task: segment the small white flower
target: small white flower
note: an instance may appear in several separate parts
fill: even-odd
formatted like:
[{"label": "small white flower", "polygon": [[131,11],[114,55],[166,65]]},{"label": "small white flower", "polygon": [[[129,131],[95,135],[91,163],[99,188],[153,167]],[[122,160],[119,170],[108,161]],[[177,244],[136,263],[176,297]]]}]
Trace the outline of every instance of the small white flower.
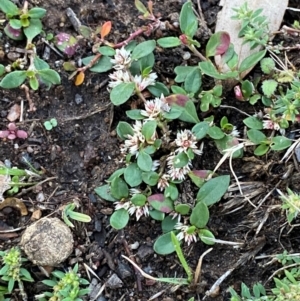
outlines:
[{"label": "small white flower", "polygon": [[158,181],[157,188],[161,190],[159,191],[162,191],[167,187],[169,186],[170,175],[166,174],[163,174]]},{"label": "small white flower", "polygon": [[155,80],[157,77],[156,73],[150,73],[148,76],[144,77],[141,76],[143,75],[135,75],[134,79],[133,80],[136,84],[137,88],[140,92],[142,91],[149,86],[155,84]]},{"label": "small white flower", "polygon": [[127,83],[131,82],[131,80],[129,72],[125,70],[118,70],[109,75],[109,78],[113,81],[110,81],[108,85],[110,88],[114,88],[115,87],[121,83]]},{"label": "small white flower", "polygon": [[124,48],[124,46],[120,49],[116,49],[116,53],[113,60],[112,58],[110,61],[114,66],[112,67],[116,70],[120,70],[129,68],[131,63],[131,53]]},{"label": "small white flower", "polygon": [[150,170],[154,171],[158,169],[157,168],[160,166],[160,161],[158,160],[153,160],[152,165],[152,169]]},{"label": "small white flower", "polygon": [[185,166],[178,168],[174,166],[174,163],[175,153],[171,153],[168,157],[167,160],[167,164],[169,169],[168,172],[172,180],[183,180],[185,179],[185,175],[189,173],[190,169],[190,165],[191,167],[192,165],[191,161],[188,161],[188,162]]},{"label": "small white flower", "polygon": [[146,101],[145,106],[145,110],[141,110],[141,114],[146,117],[147,117],[148,120],[152,120],[157,118],[159,115],[160,114],[164,112],[168,112],[170,109],[169,105],[167,104],[163,95],[162,94],[160,98],[156,98],[153,100]]},{"label": "small white flower", "polygon": [[234,137],[239,137],[240,135],[239,131],[236,129],[236,126],[233,126],[233,128],[230,134],[227,135]]},{"label": "small white flower", "polygon": [[116,202],[115,205],[115,210],[118,210],[123,209],[128,210],[130,207],[130,202],[126,202],[128,201],[124,202]]},{"label": "small white flower", "polygon": [[176,235],[178,240],[184,240],[188,245],[188,246],[193,242],[197,242],[197,237],[195,232],[191,234],[190,234],[187,232],[190,228],[190,226],[185,225],[179,222],[179,223],[176,224],[174,228],[178,230],[180,230],[180,232]]},{"label": "small white flower", "polygon": [[197,141],[196,136],[189,130],[185,130],[187,129],[184,130],[177,133],[177,137],[175,140],[175,142],[178,147],[175,151],[176,153],[180,153],[183,152],[187,153],[188,149],[192,149],[192,150],[195,154],[200,155],[202,154],[202,151],[198,149],[197,144],[196,146]]},{"label": "small white flower", "polygon": [[145,217],[149,216],[149,211],[148,204],[146,204],[142,206],[138,206],[134,205],[131,201],[126,201],[124,202],[117,202],[115,206],[115,210],[118,210],[123,209],[127,210],[130,215],[132,215],[135,213],[137,221],[144,215]]}]

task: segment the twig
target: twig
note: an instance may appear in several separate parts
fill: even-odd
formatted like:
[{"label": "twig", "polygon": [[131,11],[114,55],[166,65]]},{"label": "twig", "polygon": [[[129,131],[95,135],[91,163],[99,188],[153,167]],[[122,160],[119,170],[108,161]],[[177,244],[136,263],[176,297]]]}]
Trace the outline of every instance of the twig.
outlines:
[{"label": "twig", "polygon": [[25,189],[26,188],[22,189],[23,190],[19,193],[15,195],[18,197],[19,197],[25,194],[30,191],[31,191],[35,188],[41,185],[46,182],[56,179],[58,178],[56,177],[52,177],[48,178],[30,187]]},{"label": "twig", "polygon": [[36,109],[35,105],[30,96],[29,88],[24,84],[23,84],[19,87],[25,91],[26,98],[29,104],[29,108],[28,112],[35,112],[36,110]]},{"label": "twig", "polygon": [[252,116],[243,111],[235,107],[226,105],[220,105],[220,108],[228,108],[233,109],[241,113],[242,114],[246,115],[246,116],[250,117]]},{"label": "twig", "polygon": [[211,36],[212,34],[211,30],[208,27],[203,14],[201,6],[200,0],[197,0],[198,11],[201,24],[201,26],[203,26],[206,32]]},{"label": "twig", "polygon": [[81,25],[81,23],[79,19],[77,17],[73,10],[69,7],[66,10],[66,14],[75,30],[76,30],[76,32],[80,34],[80,29],[79,29]]},{"label": "twig", "polygon": [[103,111],[107,109],[111,104],[112,103],[109,103],[104,106],[92,112],[85,115],[83,115],[72,117],[65,119],[61,120],[61,122],[64,122],[76,120],[84,119],[91,116]]},{"label": "twig", "polygon": [[[138,269],[134,266],[134,268],[136,276],[137,289],[140,293],[142,290],[141,278],[140,275],[141,275]],[[127,241],[123,238],[123,240],[122,240],[124,248],[126,252],[129,257],[132,257],[133,262],[134,260],[135,262],[134,256],[133,258],[131,253],[129,249]]]},{"label": "twig", "polygon": [[202,254],[199,259],[198,262],[195,272],[194,281],[194,285],[197,285],[200,281],[200,276],[202,265],[203,259],[205,255],[206,255],[214,249],[212,248],[209,249]]}]

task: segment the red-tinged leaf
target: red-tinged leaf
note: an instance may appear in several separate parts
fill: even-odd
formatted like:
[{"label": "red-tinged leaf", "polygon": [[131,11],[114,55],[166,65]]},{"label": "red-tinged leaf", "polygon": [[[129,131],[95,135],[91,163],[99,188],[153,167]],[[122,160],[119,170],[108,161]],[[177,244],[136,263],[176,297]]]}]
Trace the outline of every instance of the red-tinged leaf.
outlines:
[{"label": "red-tinged leaf", "polygon": [[209,170],[194,170],[190,171],[189,174],[188,174],[190,178],[195,185],[200,188],[205,182],[205,180],[207,177],[209,175],[213,172]]},{"label": "red-tinged leaf", "polygon": [[209,170],[192,170],[191,173],[192,173],[196,176],[200,178],[205,179],[210,173],[211,175],[211,171]]},{"label": "red-tinged leaf", "polygon": [[81,73],[80,71],[76,77],[75,84],[77,86],[78,86],[82,84],[84,80],[85,76],[84,72],[82,70]]},{"label": "red-tinged leaf", "polygon": [[188,96],[181,94],[173,94],[171,95],[170,95],[165,98],[167,103],[170,105],[175,104],[179,106],[184,107],[189,99]]},{"label": "red-tinged leaf", "polygon": [[230,37],[228,33],[226,32],[222,32],[221,36],[220,37],[220,44],[216,49],[216,55],[221,55],[225,53],[229,47],[230,43]]},{"label": "red-tinged leaf", "polygon": [[111,21],[108,21],[104,23],[101,29],[100,36],[101,34],[101,39],[105,39],[103,38],[108,35],[110,33],[112,25]]},{"label": "red-tinged leaf", "polygon": [[229,47],[230,43],[230,37],[228,33],[224,31],[220,31],[212,35],[209,40],[206,46],[206,56],[209,57],[217,55],[220,55],[225,53]]},{"label": "red-tinged leaf", "polygon": [[155,194],[150,196],[149,195],[148,200],[149,204],[155,209],[161,212],[168,213],[169,213],[174,210],[173,202],[171,199],[167,198],[162,194]]}]

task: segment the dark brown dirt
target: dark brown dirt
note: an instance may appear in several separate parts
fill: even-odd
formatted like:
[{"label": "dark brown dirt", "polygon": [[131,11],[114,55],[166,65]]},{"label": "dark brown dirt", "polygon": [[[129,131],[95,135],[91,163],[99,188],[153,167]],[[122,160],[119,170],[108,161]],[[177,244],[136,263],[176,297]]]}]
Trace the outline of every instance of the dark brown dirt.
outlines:
[{"label": "dark brown dirt", "polygon": [[[30,212],[27,216],[21,216],[16,208],[6,208],[0,211],[0,230],[9,227],[25,227],[32,223],[31,216],[34,211],[41,210],[44,217],[50,214],[61,206],[75,199],[81,204],[80,210],[93,218],[89,225],[76,224],[74,232],[75,248],[68,261],[58,267],[63,269],[77,262],[88,264],[101,279],[101,284],[106,283],[114,273],[123,281],[119,288],[107,287],[102,294],[108,301],[129,300],[148,300],[152,296],[161,292],[154,300],[187,300],[193,296],[199,301],[222,274],[232,268],[237,267],[215,293],[215,297],[206,297],[207,301],[229,300],[228,287],[233,286],[238,290],[242,281],[250,286],[259,281],[264,282],[278,266],[263,266],[269,259],[255,260],[256,255],[281,253],[285,249],[291,252],[299,252],[299,238],[294,230],[288,235],[289,228],[284,226],[285,218],[278,208],[271,206],[279,203],[273,192],[256,211],[237,191],[227,195],[227,199],[212,208],[209,227],[218,239],[244,243],[239,249],[223,244],[216,244],[211,252],[204,257],[200,284],[196,287],[175,289],[169,285],[151,282],[137,275],[121,255],[134,255],[138,265],[153,276],[184,277],[184,272],[176,256],[158,256],[152,249],[154,241],[161,232],[160,223],[143,218],[138,222],[132,220],[123,231],[115,231],[109,225],[109,217],[113,210],[112,204],[99,199],[92,190],[100,185],[120,166],[119,141],[116,135],[115,128],[119,120],[124,118],[124,107],[114,108],[110,103],[105,81],[108,75],[87,72],[84,84],[76,87],[68,78],[69,74],[58,66],[61,59],[52,51],[48,63],[61,74],[62,84],[47,91],[43,89],[31,94],[37,108],[36,112],[28,113],[24,92],[19,90],[0,91],[0,127],[5,129],[7,112],[13,104],[25,101],[24,122],[17,124],[29,132],[29,139],[18,142],[18,148],[10,141],[0,141],[0,161],[9,160],[13,166],[23,166],[20,159],[22,153],[27,153],[36,167],[45,169],[45,178],[56,177],[34,189],[20,196]],[[65,8],[71,7],[83,24],[94,27],[108,20],[113,21],[113,42],[122,41],[141,24],[132,1],[103,0],[63,1],[32,0],[30,3],[47,9],[47,16],[44,20],[45,31],[56,33],[60,30],[76,34],[65,14]],[[250,200],[256,205],[272,190],[286,170],[285,166],[279,163],[277,158],[263,157],[260,162],[254,161],[248,170],[241,168],[250,162],[239,159],[234,162],[234,169],[243,181],[255,181],[261,191]],[[161,78],[174,78],[173,67],[182,63],[182,56],[179,50],[171,50],[167,53],[156,53],[160,66],[158,71]],[[213,170],[221,157],[212,142],[206,142],[204,154],[194,166]],[[173,13],[179,13],[183,1],[177,0],[156,1],[153,6],[163,19],[169,19]],[[199,242],[183,249],[191,268],[195,270],[199,258],[209,247]],[[203,1],[202,8],[209,28],[213,31],[219,1]],[[45,278],[35,266],[26,264],[36,281],[33,285],[24,285],[31,301],[40,289],[40,281]],[[243,130],[242,116],[234,110],[217,108],[214,112],[217,120],[226,114],[232,123],[237,124],[239,130]],[[22,231],[11,233],[0,233],[0,250],[19,244]],[[222,104],[236,106],[250,114],[254,113],[254,107],[235,101],[231,91]],[[57,118],[59,126],[50,131],[44,130],[43,121],[53,117]],[[76,59],[90,54],[90,49],[84,44],[77,54]],[[224,163],[218,173],[230,174],[229,163]],[[187,189],[193,198],[194,191],[186,182],[181,187],[183,194]],[[289,11],[284,22],[291,24],[296,17]],[[139,242],[139,248],[128,252],[128,245]],[[204,44],[207,36],[200,32],[198,38]],[[38,51],[41,56],[45,46],[39,41]],[[281,183],[282,187],[290,183],[298,183],[292,179]],[[83,98],[78,105],[74,98]],[[41,202],[39,198],[42,194],[46,200]],[[263,220],[262,229],[257,229]],[[296,53],[290,53],[292,60]],[[82,265],[80,270],[85,275]],[[22,300],[14,295],[15,300]],[[255,167],[259,172],[253,173]]]}]

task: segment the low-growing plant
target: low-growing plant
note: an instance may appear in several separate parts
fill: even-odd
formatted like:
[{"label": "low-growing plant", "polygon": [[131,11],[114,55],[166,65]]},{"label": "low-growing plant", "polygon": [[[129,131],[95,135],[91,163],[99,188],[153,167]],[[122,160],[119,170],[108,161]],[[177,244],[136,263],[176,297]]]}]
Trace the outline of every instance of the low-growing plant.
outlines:
[{"label": "low-growing plant", "polygon": [[[14,247],[9,250],[5,251],[0,251],[1,263],[0,275],[2,280],[8,283],[7,286],[7,293],[12,293],[16,283],[17,283],[21,295],[23,300],[27,300],[27,296],[23,286],[23,281],[33,282],[35,280],[31,276],[28,270],[22,267],[23,263],[28,260],[21,257],[21,252],[19,248]],[[5,288],[4,293],[5,295]]]},{"label": "low-growing plant", "polygon": [[15,123],[9,123],[7,127],[7,130],[1,130],[0,133],[0,138],[6,138],[10,140],[13,140],[17,138],[24,139],[26,139],[28,136],[27,132],[23,130],[19,130],[16,126]]},{"label": "low-growing plant", "polygon": [[64,206],[62,210],[62,217],[65,223],[70,227],[74,227],[73,223],[69,220],[72,219],[81,222],[89,223],[91,221],[91,217],[85,214],[74,211],[77,206],[76,206],[75,202],[71,203],[70,203]]},{"label": "low-growing plant", "polygon": [[52,292],[45,292],[39,295],[34,296],[36,299],[42,301],[50,300],[63,301],[63,300],[68,301],[82,301],[82,297],[88,294],[90,290],[86,288],[81,288],[84,286],[89,285],[89,281],[85,279],[80,277],[78,273],[78,262],[74,267],[67,272],[64,272],[57,270],[51,273],[53,278],[41,281],[46,285],[52,288]]},{"label": "low-growing plant", "polygon": [[[36,48],[32,41],[37,36],[42,32],[42,24],[40,19],[46,14],[46,10],[38,7],[28,9],[28,2],[25,1],[22,9],[19,9],[14,3],[9,0],[3,0],[0,4],[0,10],[4,12],[8,21],[4,31],[9,37],[15,40],[20,40],[26,37],[27,41],[24,57],[16,59],[12,64],[5,66],[0,64],[0,78],[1,76],[0,87],[6,89],[10,89],[20,87],[27,81],[31,89],[38,90],[41,84],[50,89],[51,85],[60,83],[60,77],[58,73],[50,68],[50,66],[43,60],[39,58],[36,52]],[[30,108],[30,112],[35,109],[33,103]]]}]

